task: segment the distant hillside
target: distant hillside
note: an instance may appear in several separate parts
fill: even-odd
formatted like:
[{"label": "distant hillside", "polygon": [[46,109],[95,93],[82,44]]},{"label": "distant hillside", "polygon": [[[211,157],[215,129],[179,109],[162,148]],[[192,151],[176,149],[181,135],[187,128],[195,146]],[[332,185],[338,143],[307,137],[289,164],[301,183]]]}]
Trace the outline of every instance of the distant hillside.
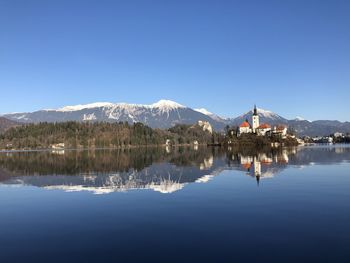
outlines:
[{"label": "distant hillside", "polygon": [[9,129],[9,128],[14,127],[19,125],[21,124],[15,121],[10,120],[3,117],[0,117],[0,133],[2,133]]},{"label": "distant hillside", "polygon": [[344,122],[324,120],[315,121],[311,122],[306,120],[292,120],[288,121],[288,126],[296,131],[299,136],[326,136],[335,133],[335,132],[348,133],[350,132],[350,122]]}]

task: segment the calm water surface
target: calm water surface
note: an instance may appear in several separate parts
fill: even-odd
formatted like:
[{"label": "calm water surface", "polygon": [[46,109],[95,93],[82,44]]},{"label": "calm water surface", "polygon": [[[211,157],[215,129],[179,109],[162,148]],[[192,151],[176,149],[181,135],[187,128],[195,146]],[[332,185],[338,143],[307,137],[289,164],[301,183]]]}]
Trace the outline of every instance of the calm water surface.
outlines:
[{"label": "calm water surface", "polygon": [[206,262],[350,262],[350,148],[345,146],[306,147],[269,152],[224,150],[216,148],[192,149],[137,149],[125,151],[100,150],[96,151],[73,151],[0,153],[0,262]]}]

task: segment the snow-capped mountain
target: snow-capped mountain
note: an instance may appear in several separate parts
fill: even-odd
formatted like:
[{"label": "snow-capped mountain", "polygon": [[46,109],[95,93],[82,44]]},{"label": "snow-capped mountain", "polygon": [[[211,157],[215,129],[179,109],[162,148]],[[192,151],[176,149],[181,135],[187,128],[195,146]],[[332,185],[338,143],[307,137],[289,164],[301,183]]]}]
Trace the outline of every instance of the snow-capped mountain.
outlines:
[{"label": "snow-capped mountain", "polygon": [[57,109],[56,111],[66,112],[77,111],[85,109],[99,108],[102,107],[109,107],[113,105],[112,103],[106,102],[97,102],[95,103],[87,104],[83,105],[67,106],[66,106],[62,108]]},{"label": "snow-capped mountain", "polygon": [[[260,123],[268,123],[271,125],[287,124],[288,120],[284,118],[277,114],[267,110],[261,109],[258,108],[257,111],[260,118]],[[253,110],[251,110],[240,116],[233,119],[230,119],[230,124],[238,126],[239,125],[244,121],[247,119],[250,121],[252,117],[253,113]]]},{"label": "snow-capped mountain", "polygon": [[204,108],[200,108],[198,109],[194,109],[194,110],[209,116],[214,114],[210,112]]},{"label": "snow-capped mountain", "polygon": [[198,109],[194,109],[194,110],[210,117],[214,119],[215,120],[222,122],[226,121],[225,120],[225,119],[213,113],[208,111],[208,110],[204,108],[200,108]]},{"label": "snow-capped mountain", "polygon": [[[247,119],[250,121],[254,110],[251,110],[242,115],[235,118],[225,119],[220,117],[214,113],[210,112],[204,108],[194,109],[169,100],[161,100],[150,105],[138,104],[100,102],[82,105],[67,106],[57,109],[49,109],[32,112],[22,113],[14,113],[2,115],[7,119],[21,123],[55,122],[74,121],[86,121],[127,122],[132,123],[137,122],[141,122],[153,128],[168,128],[178,124],[194,124],[200,120],[209,122],[214,129],[218,131],[222,131],[226,125],[233,126],[238,126]],[[260,119],[260,123],[267,123],[273,126],[275,125],[284,124],[295,130],[298,135],[321,136],[328,135],[335,132],[350,132],[350,122],[329,121],[325,120],[311,122],[299,117],[293,120],[289,120],[271,111],[262,109],[257,109]]]},{"label": "snow-capped mountain", "polygon": [[302,117],[298,116],[293,120],[299,121],[303,121],[306,120]]},{"label": "snow-capped mountain", "polygon": [[77,121],[88,121],[127,122],[132,123],[137,122],[141,122],[153,128],[168,128],[178,124],[193,124],[200,120],[207,121],[216,129],[222,129],[225,125],[223,120],[202,113],[173,101],[167,100],[161,100],[153,104],[148,105],[140,104],[117,103],[101,102],[83,105],[67,106],[57,109],[49,109],[32,112],[7,114],[3,117],[13,120],[25,123],[50,122]]}]

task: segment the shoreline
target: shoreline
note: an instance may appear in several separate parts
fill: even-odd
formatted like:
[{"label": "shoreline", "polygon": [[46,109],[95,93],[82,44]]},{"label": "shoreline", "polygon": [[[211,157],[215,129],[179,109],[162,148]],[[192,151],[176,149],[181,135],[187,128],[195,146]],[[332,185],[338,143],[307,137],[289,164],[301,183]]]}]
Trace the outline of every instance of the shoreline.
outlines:
[{"label": "shoreline", "polygon": [[[193,147],[198,146],[198,148],[208,147],[228,148],[230,147],[241,148],[236,145],[213,145],[203,144],[195,145],[191,144],[169,145],[170,146],[164,145],[142,145],[123,147],[99,147],[77,148],[56,148],[58,149],[50,148],[24,149],[0,149],[0,153],[5,153],[28,152],[43,152],[76,151],[84,151],[107,150],[128,150],[140,148],[164,148],[164,149],[168,147],[172,148],[187,147]],[[346,146],[349,148],[350,144],[344,143],[335,143],[333,144],[308,144],[293,146],[287,146],[271,147],[271,149],[281,148],[300,147],[327,147]],[[260,147],[256,147],[257,149]]]},{"label": "shoreline", "polygon": [[[13,152],[38,152],[43,151],[41,152],[48,151],[77,151],[82,150],[80,151],[95,150],[124,150],[128,149],[145,148],[164,148],[168,147],[172,148],[183,147],[194,147],[195,145],[191,144],[187,144],[169,145],[161,144],[163,145],[133,145],[125,147],[119,147],[121,146],[115,147],[90,147],[68,148],[45,148],[23,149],[0,149],[0,153]],[[216,147],[218,146],[214,146],[205,144],[198,144],[198,145],[195,146],[201,147]]]}]

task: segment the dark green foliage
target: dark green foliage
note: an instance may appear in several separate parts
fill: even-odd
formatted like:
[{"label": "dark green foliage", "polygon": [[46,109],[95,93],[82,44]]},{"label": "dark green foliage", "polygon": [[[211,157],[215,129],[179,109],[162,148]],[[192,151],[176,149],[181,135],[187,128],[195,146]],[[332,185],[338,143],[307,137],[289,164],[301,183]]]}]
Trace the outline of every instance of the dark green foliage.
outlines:
[{"label": "dark green foliage", "polygon": [[333,135],[332,134],[333,142],[336,143],[348,143],[346,144],[350,143],[350,134],[349,133],[345,134],[346,135],[340,137],[336,137]]},{"label": "dark green foliage", "polygon": [[91,123],[69,122],[64,122],[60,123],[48,123],[30,124],[12,128],[0,135],[0,149],[41,149],[48,148],[54,144],[64,143],[66,148],[92,148],[125,147],[153,145],[164,145],[168,138],[174,144],[192,144],[195,140],[202,144],[211,143],[212,135],[197,125],[192,126],[186,125],[178,125],[168,130],[153,129],[141,123],[137,123],[130,125],[125,122],[113,123],[101,122]]},{"label": "dark green foliage", "polygon": [[260,149],[271,148],[271,143],[275,144],[276,143],[281,146],[295,146],[299,144],[296,139],[291,137],[283,138],[280,136],[271,135],[273,136],[258,136],[252,133],[241,134],[240,136],[237,136],[237,128],[235,127],[230,129],[225,139],[225,144],[233,146],[240,149]]},{"label": "dark green foliage", "polygon": [[116,147],[138,145],[154,145],[163,144],[168,136],[168,131],[154,130],[140,123],[137,123],[131,126],[126,123],[90,123],[68,122],[60,123],[47,123],[31,124],[10,129],[0,136],[0,147],[4,148],[10,144],[12,148],[18,149],[29,148],[48,148],[53,144],[64,143],[66,148],[111,147]]},{"label": "dark green foliage", "polygon": [[242,135],[238,137],[239,141],[239,144],[242,146],[248,146],[253,145],[260,148],[271,144],[271,142],[270,138],[263,136],[257,136],[254,134],[242,134]]},{"label": "dark green foliage", "polygon": [[0,149],[45,149],[50,148],[53,144],[64,143],[65,148],[120,148],[137,146],[158,145],[164,145],[168,139],[174,145],[192,144],[196,141],[200,144],[223,145],[230,145],[242,147],[255,147],[262,148],[268,146],[275,142],[285,146],[292,146],[297,144],[295,139],[291,138],[283,139],[279,137],[257,136],[254,134],[243,134],[237,138],[237,127],[226,128],[226,135],[214,132],[203,131],[203,127],[196,125],[187,125],[179,124],[167,130],[153,129],[141,123],[136,123],[131,125],[126,122],[113,123],[101,122],[90,123],[70,122],[63,122],[61,123],[48,123],[30,124],[11,128],[4,133],[0,135]]},{"label": "dark green foliage", "polygon": [[204,144],[211,143],[212,139],[212,134],[207,131],[203,131],[202,127],[198,125],[192,125],[179,124],[169,129],[169,132],[173,135],[172,139],[175,144],[191,144],[195,142],[193,141],[198,141],[199,144]]}]

